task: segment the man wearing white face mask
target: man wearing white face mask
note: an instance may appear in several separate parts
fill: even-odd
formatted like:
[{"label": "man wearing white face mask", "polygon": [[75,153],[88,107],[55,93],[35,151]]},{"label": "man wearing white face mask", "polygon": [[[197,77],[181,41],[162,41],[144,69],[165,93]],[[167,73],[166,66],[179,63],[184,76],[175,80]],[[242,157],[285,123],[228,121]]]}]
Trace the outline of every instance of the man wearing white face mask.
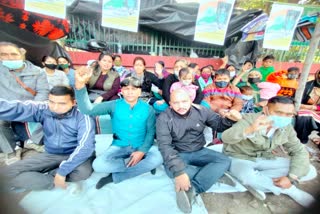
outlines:
[{"label": "man wearing white face mask", "polygon": [[[314,199],[310,194],[299,189],[295,186],[296,182],[309,180],[316,177],[316,170],[309,162],[309,158],[308,153],[297,137],[292,125],[292,119],[295,113],[293,100],[287,97],[276,96],[268,100],[268,105],[263,107],[263,112],[252,114],[244,114],[243,118],[222,134],[222,139],[224,143],[223,151],[227,155],[231,156],[232,160],[230,172],[241,181],[254,196],[261,200],[266,198],[265,192],[271,192],[276,195],[283,194],[287,195],[301,205],[306,207],[313,203]],[[276,156],[271,152],[281,144],[287,152],[291,159]]]},{"label": "man wearing white face mask", "polygon": [[[30,62],[25,60],[25,50],[12,43],[6,42],[0,42],[0,98],[11,101],[12,100],[26,101],[27,100],[43,101],[48,99],[49,89],[46,74]],[[23,123],[4,121],[0,121],[0,147],[3,153],[9,154],[14,152],[15,144],[17,140],[25,140],[23,137],[17,127],[24,127]]]}]

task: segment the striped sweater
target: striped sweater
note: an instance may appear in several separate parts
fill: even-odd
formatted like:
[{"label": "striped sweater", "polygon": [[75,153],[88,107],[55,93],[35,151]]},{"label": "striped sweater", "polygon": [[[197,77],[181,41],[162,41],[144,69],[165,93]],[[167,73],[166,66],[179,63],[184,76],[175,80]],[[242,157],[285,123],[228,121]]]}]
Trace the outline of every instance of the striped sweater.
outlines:
[{"label": "striped sweater", "polygon": [[216,112],[218,112],[221,110],[229,110],[233,109],[238,111],[242,111],[241,110],[243,106],[243,101],[241,98],[241,94],[239,88],[230,84],[225,88],[219,88],[214,84],[216,83],[213,83],[209,85],[203,90],[204,97],[204,101],[205,101],[209,104],[211,109]]}]

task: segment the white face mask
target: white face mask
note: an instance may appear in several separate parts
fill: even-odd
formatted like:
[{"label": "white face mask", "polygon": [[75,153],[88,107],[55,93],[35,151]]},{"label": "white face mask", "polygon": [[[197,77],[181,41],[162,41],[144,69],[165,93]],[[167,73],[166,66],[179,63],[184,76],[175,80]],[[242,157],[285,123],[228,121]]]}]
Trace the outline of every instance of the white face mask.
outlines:
[{"label": "white face mask", "polygon": [[233,71],[231,72],[230,73],[230,77],[231,79],[237,74],[235,73],[237,72]]},{"label": "white face mask", "polygon": [[253,99],[253,96],[251,95],[242,95],[242,99],[247,101]]},{"label": "white face mask", "polygon": [[191,84],[192,82],[192,80],[183,80],[181,81],[183,85],[187,86]]}]

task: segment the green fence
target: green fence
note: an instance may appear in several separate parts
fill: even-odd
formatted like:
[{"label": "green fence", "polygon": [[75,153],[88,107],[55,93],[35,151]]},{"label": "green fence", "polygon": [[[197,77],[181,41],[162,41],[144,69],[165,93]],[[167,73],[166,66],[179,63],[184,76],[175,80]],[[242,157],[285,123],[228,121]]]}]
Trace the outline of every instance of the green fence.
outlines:
[{"label": "green fence", "polygon": [[[120,48],[122,53],[129,53],[166,56],[179,56],[188,57],[193,51],[200,57],[224,57],[224,47],[210,44],[186,40],[165,32],[160,32],[141,26],[138,33],[134,33],[120,30],[103,27],[101,27],[98,21],[86,20],[77,16],[71,16],[69,19],[72,30],[65,41],[66,45],[73,47],[82,47],[86,49],[87,42],[91,39],[95,39],[103,41],[106,41],[109,47],[111,52],[119,52]],[[261,55],[273,54],[276,57],[277,61],[304,61],[309,47],[309,43],[306,43],[294,41],[289,51],[282,51],[267,49],[263,49]],[[318,48],[314,61],[316,63],[320,63],[320,51]]]},{"label": "green fence", "polygon": [[[283,51],[267,49],[263,49],[263,56],[269,54],[270,54],[274,55],[278,62],[279,61],[283,62],[294,61],[299,61],[304,62],[309,48],[309,42],[305,42],[293,41],[289,50],[290,51]],[[320,63],[320,49],[318,48],[314,57],[313,63]]]},{"label": "green fence", "polygon": [[172,56],[171,55],[188,57],[192,52],[196,52],[199,57],[222,57],[224,54],[224,47],[186,40],[165,32],[160,32],[141,26],[138,33],[134,33],[120,30],[102,27],[99,25],[97,21],[84,20],[76,16],[69,17],[71,29],[71,33],[69,33],[68,38],[64,41],[66,45],[73,47],[82,47],[85,49],[88,41],[94,38],[98,40],[105,41],[107,42],[109,47],[112,52],[119,52],[119,48],[124,53],[149,54],[154,55]]}]

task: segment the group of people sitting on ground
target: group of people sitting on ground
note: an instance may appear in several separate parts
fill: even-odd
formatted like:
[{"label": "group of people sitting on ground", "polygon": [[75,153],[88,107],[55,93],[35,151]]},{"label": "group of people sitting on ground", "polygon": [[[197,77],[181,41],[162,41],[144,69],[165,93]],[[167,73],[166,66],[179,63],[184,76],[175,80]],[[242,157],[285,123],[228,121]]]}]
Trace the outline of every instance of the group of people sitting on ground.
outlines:
[{"label": "group of people sitting on ground", "polygon": [[[215,70],[211,64],[200,69],[197,65],[180,58],[175,62],[173,74],[166,70],[162,61],[157,62],[155,72],[146,71],[146,61],[141,57],[135,57],[132,70],[121,67],[121,57],[102,53],[97,61],[76,70],[71,69],[71,61],[65,57],[54,58],[49,56],[43,58],[44,70],[25,60],[26,51],[11,43],[0,42],[0,96],[0,145],[2,152],[7,154],[8,160],[18,152],[20,147],[39,148],[27,144],[35,144],[33,133],[28,133],[27,123],[41,124],[43,151],[28,158],[17,161],[7,162],[7,166],[1,167],[0,171],[7,181],[5,188],[9,190],[37,190],[58,188],[67,188],[68,182],[76,182],[78,186],[95,171],[105,174],[96,185],[97,190],[110,183],[118,183],[144,173],[150,173],[156,177],[156,169],[163,164],[168,176],[174,180],[178,206],[183,212],[190,213],[192,209],[192,202],[196,195],[207,191],[210,187],[221,179],[236,180],[246,187],[254,196],[261,200],[266,198],[265,192],[288,195],[301,205],[308,206],[314,202],[314,197],[295,186],[298,182],[313,179],[316,175],[315,169],[310,163],[308,153],[305,147],[298,138],[292,124],[296,114],[293,99],[285,91],[296,91],[299,69],[292,68],[285,72],[273,72],[270,63],[275,59],[270,56],[265,57],[261,69],[254,69],[252,61],[246,61],[239,72],[232,73],[236,66],[232,65]],[[113,140],[111,146],[99,156],[95,157],[95,116],[110,115],[111,119]],[[317,87],[320,77],[317,71],[317,77],[308,92],[307,105],[318,105]],[[206,147],[207,143],[212,143],[214,137],[224,144],[222,153]],[[279,147],[284,148],[289,157],[279,157],[275,151]],[[212,134],[210,139],[205,140],[205,130]]]}]

